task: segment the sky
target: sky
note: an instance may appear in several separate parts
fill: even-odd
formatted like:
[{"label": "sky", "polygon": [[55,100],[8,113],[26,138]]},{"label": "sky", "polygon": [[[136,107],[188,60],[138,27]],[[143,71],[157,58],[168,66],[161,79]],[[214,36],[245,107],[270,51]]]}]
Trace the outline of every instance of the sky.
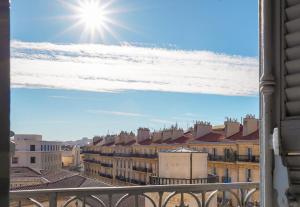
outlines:
[{"label": "sky", "polygon": [[[191,126],[195,120],[209,121],[213,124],[222,124],[226,116],[239,119],[247,114],[258,114],[258,21],[257,2],[252,0],[191,0],[187,1],[177,0],[80,0],[12,0],[11,5],[11,80],[12,84],[11,119],[12,130],[18,133],[41,133],[46,140],[71,140],[109,133],[117,133],[123,130],[132,130],[136,132],[137,127],[149,127],[152,131],[177,123],[184,128]],[[90,2],[100,6],[96,16],[90,16],[91,12],[86,13],[86,6]],[[102,15],[98,16],[100,10]]]}]

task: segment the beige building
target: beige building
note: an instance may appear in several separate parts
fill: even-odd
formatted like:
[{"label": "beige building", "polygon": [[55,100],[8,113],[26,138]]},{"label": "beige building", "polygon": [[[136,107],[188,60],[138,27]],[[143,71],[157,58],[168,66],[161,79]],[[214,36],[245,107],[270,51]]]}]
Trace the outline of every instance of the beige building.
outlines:
[{"label": "beige building", "polygon": [[29,167],[36,170],[46,170],[51,169],[53,170],[61,168],[61,143],[53,141],[43,141],[41,135],[27,134],[15,134],[13,141],[15,144],[15,152],[11,159],[11,167]]},{"label": "beige building", "polygon": [[[151,133],[149,129],[145,128],[138,129],[138,133],[135,140],[131,139],[130,143],[125,140],[122,144],[114,142],[119,135],[111,135],[94,145],[85,147],[83,151],[84,157],[84,171],[86,175],[114,185],[141,185],[150,184],[150,176],[158,176],[160,168],[158,161],[158,153],[161,151],[175,149],[179,147],[185,147],[209,153],[208,154],[208,173],[219,177],[218,181],[223,183],[238,182],[250,182],[259,181],[259,144],[258,121],[254,116],[248,115],[243,120],[242,124],[234,119],[226,119],[223,125],[213,126],[207,122],[196,122],[193,128],[189,129],[185,132],[175,126],[159,131],[155,131]],[[257,194],[254,200],[259,199]]]},{"label": "beige building", "polygon": [[81,160],[80,151],[80,147],[78,145],[67,147],[65,147],[62,151],[62,167],[71,168],[80,168],[82,163]]}]

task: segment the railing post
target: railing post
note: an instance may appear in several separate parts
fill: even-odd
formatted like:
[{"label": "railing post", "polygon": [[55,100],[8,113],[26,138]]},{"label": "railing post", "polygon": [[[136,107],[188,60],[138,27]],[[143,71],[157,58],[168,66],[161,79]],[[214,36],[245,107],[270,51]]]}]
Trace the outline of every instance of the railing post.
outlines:
[{"label": "railing post", "polygon": [[57,193],[51,193],[49,196],[49,207],[57,207]]}]

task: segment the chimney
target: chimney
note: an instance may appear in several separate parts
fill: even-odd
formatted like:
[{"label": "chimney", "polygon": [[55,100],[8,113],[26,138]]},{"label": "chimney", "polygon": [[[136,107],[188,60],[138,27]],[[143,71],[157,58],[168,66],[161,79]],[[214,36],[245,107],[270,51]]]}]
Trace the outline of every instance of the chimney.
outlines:
[{"label": "chimney", "polygon": [[125,144],[129,143],[135,140],[135,135],[132,131],[129,133],[126,132],[126,135],[124,141]]},{"label": "chimney", "polygon": [[107,135],[104,137],[103,144],[107,144],[114,143],[116,141],[117,137],[116,135]]},{"label": "chimney", "polygon": [[147,128],[140,128],[138,129],[137,138],[137,142],[141,142],[150,138],[150,130]]},{"label": "chimney", "polygon": [[179,128],[177,129],[178,128],[174,129],[173,128],[172,135],[172,139],[176,139],[184,135],[184,133],[183,129]]},{"label": "chimney", "polygon": [[152,134],[152,142],[157,142],[162,140],[162,131],[156,131],[158,132],[154,131]]},{"label": "chimney", "polygon": [[257,129],[258,131],[258,119],[256,119],[254,115],[248,114],[243,120],[243,136],[246,136],[256,131]]},{"label": "chimney", "polygon": [[164,141],[170,138],[172,138],[172,133],[173,135],[172,131],[174,130],[170,129],[164,129],[162,132],[162,140]]},{"label": "chimney", "polygon": [[211,132],[212,130],[212,124],[211,126],[210,122],[196,121],[196,123],[194,125],[194,137],[196,138],[201,137]]},{"label": "chimney", "polygon": [[231,136],[239,132],[240,130],[240,123],[236,120],[238,119],[226,118],[226,121],[224,122],[225,128],[225,136],[226,138]]}]

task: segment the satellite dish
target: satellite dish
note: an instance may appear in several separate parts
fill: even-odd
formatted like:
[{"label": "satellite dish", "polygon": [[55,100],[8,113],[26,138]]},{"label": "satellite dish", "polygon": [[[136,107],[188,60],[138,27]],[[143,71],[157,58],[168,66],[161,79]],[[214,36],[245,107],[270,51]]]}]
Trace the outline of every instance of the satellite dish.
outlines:
[{"label": "satellite dish", "polygon": [[10,135],[8,136],[12,137],[16,134],[12,131],[10,131]]}]

